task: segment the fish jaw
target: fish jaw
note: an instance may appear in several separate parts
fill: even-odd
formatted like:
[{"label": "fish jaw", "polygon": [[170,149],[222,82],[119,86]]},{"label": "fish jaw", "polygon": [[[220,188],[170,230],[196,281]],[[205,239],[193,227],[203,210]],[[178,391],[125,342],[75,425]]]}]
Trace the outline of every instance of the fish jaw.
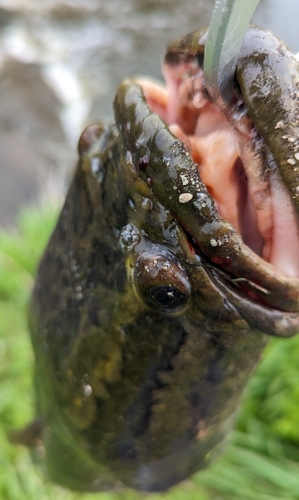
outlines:
[{"label": "fish jaw", "polygon": [[[262,137],[262,125],[258,129],[248,111],[240,88],[237,84],[233,105],[224,112],[217,103],[213,103],[205,88],[202,66],[206,31],[187,36],[169,47],[164,64],[166,87],[142,78],[122,85],[115,100],[116,120],[119,124],[118,113],[130,124],[131,137],[126,136],[125,128],[120,127],[128,147],[133,153],[134,162],[141,175],[161,201],[169,207],[189,234],[215,267],[226,273],[227,280],[239,291],[245,292],[248,297],[271,309],[296,315],[299,310],[299,243],[297,209],[290,195],[294,190],[286,175],[281,174],[285,169],[274,156],[271,140]],[[143,112],[134,107],[134,93],[137,100],[143,99],[145,107]],[[275,117],[275,126],[281,122],[278,113]],[[250,39],[256,33],[255,29],[246,36]],[[292,331],[298,328],[296,319]],[[266,42],[273,44],[272,38]],[[258,38],[262,35],[258,29]],[[159,162],[153,158],[159,156]]]},{"label": "fish jaw", "polygon": [[[238,81],[232,106],[224,108],[221,100],[212,103],[205,86],[201,61],[196,69],[189,61],[187,65],[181,53],[179,60],[175,60],[171,46],[166,56],[164,67],[165,80],[172,89],[172,98],[168,105],[168,113],[173,121],[188,108],[198,109],[198,118],[191,137],[192,156],[197,163],[201,177],[216,203],[218,211],[222,218],[229,220],[241,235],[244,242],[266,261],[270,263],[281,273],[299,278],[298,192],[298,177],[295,173],[298,154],[298,112],[294,100],[298,94],[298,61],[276,37],[257,28],[250,27],[247,31],[238,62],[236,77]],[[205,44],[203,35],[199,44]],[[177,46],[174,53],[180,53]],[[173,107],[180,108],[175,113]],[[172,101],[180,104],[173,105]]]}]

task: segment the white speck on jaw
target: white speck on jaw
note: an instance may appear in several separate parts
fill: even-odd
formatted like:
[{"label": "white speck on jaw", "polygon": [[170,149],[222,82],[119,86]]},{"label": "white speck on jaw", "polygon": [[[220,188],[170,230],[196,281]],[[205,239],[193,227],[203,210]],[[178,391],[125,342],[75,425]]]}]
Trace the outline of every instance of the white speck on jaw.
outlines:
[{"label": "white speck on jaw", "polygon": [[85,384],[83,388],[83,392],[85,397],[90,397],[92,393],[92,388],[89,384]]},{"label": "white speck on jaw", "polygon": [[210,241],[210,245],[213,247],[216,247],[217,245],[217,241],[215,239],[211,239]]},{"label": "white speck on jaw", "polygon": [[188,183],[188,178],[183,174],[180,175],[182,182],[183,186],[186,186]]},{"label": "white speck on jaw", "polygon": [[190,193],[182,193],[179,197],[179,202],[182,203],[186,203],[190,201],[193,197],[194,196]]},{"label": "white speck on jaw", "polygon": [[100,164],[100,161],[98,157],[92,157],[90,161],[90,165],[91,171],[94,175],[95,174],[99,171]]},{"label": "white speck on jaw", "polygon": [[294,155],[295,159],[299,161],[299,153],[295,153]]},{"label": "white speck on jaw", "polygon": [[275,129],[283,129],[284,127],[284,122],[282,121],[278,121],[275,127]]},{"label": "white speck on jaw", "polygon": [[295,165],[296,164],[296,160],[293,158],[289,158],[287,161],[287,163],[291,165]]}]

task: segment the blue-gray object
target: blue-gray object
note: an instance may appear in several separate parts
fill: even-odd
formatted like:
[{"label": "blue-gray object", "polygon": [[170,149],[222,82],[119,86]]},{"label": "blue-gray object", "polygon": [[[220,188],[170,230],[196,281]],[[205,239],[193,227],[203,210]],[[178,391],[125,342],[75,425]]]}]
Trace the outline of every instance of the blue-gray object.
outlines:
[{"label": "blue-gray object", "polygon": [[231,102],[234,76],[238,56],[246,30],[259,1],[260,0],[216,0],[209,28],[207,41],[205,50],[204,69],[206,84],[209,91],[213,97],[220,97],[227,104]]}]

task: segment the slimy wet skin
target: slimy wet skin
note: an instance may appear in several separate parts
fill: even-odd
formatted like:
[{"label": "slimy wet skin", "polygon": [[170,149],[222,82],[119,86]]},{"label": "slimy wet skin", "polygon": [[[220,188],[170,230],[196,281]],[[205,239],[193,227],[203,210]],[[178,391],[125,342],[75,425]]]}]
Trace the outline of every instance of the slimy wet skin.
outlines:
[{"label": "slimy wet skin", "polygon": [[98,491],[125,486],[147,491],[165,490],[209,464],[219,453],[230,429],[248,379],[258,360],[269,335],[291,336],[299,330],[299,282],[297,172],[299,153],[297,113],[298,62],[274,36],[255,28],[249,28],[237,64],[234,103],[227,109],[212,101],[205,88],[202,70],[206,30],[194,33],[170,45],[164,60],[165,88],[145,79],[126,81],[119,87],[114,101],[115,126],[94,125],[84,130],[79,143],[79,162],[58,222],[39,267],[30,308],[30,323],[36,359],[35,378],[38,420],[29,427],[32,448],[43,452],[43,462],[51,479],[77,491]]}]

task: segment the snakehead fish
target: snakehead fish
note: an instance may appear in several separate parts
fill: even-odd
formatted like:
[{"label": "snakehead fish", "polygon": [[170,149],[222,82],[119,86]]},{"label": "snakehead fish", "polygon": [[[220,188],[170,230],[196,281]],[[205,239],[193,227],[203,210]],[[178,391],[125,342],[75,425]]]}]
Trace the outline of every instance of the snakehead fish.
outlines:
[{"label": "snakehead fish", "polygon": [[166,87],[144,78],[124,81],[118,89],[114,103],[115,123],[110,126],[95,124],[84,130],[79,142],[79,161],[58,222],[40,263],[30,307],[30,323],[36,360],[35,379],[38,418],[24,432],[35,456],[39,457],[53,480],[73,490],[97,491],[125,486],[148,491],[163,491],[204,467],[218,455],[231,428],[246,384],[270,335],[288,337],[299,330],[299,169],[298,62],[285,46],[270,33],[250,26],[246,34],[238,60],[231,104],[224,109],[208,95],[202,75],[207,30],[198,31],[180,39],[168,46],[163,65]]}]

